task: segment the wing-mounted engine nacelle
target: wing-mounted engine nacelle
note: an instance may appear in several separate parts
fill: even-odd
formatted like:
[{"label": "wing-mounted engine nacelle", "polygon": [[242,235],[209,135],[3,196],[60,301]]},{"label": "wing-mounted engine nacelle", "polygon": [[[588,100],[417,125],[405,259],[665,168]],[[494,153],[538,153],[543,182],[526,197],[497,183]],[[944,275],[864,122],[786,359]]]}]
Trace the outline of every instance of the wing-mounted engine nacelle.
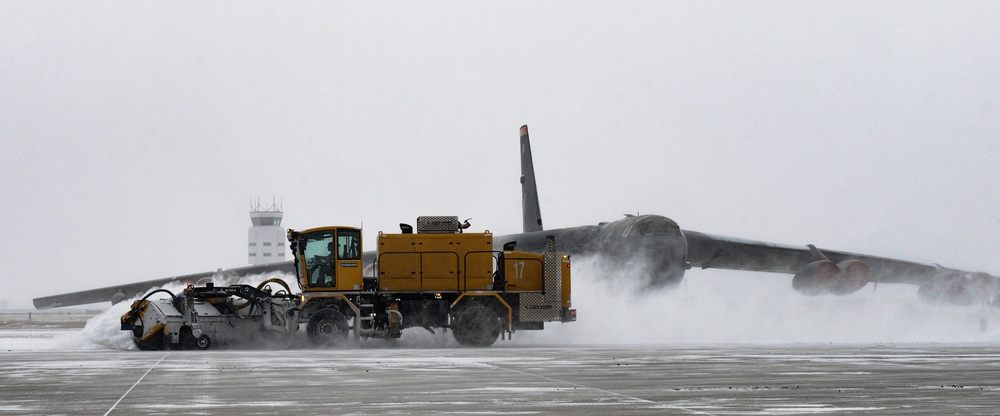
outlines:
[{"label": "wing-mounted engine nacelle", "polygon": [[802,294],[812,296],[828,294],[845,295],[853,293],[864,287],[870,280],[870,269],[864,262],[854,259],[844,260],[839,263],[835,263],[826,258],[815,246],[809,245],[814,260],[794,275],[792,285],[795,290]]},{"label": "wing-mounted engine nacelle", "polygon": [[112,295],[111,302],[112,305],[114,305],[121,302],[126,300],[127,296],[119,289],[116,293]]},{"label": "wing-mounted engine nacelle", "polygon": [[977,299],[995,308],[1000,307],[1000,279],[987,273],[978,272],[980,273],[972,273],[969,277],[973,295]]},{"label": "wing-mounted engine nacelle", "polygon": [[942,269],[932,278],[931,282],[920,287],[918,295],[921,300],[930,303],[943,303],[962,306],[967,306],[977,302],[985,303],[995,307],[1000,305],[1000,279],[986,273],[964,273],[957,271]]}]

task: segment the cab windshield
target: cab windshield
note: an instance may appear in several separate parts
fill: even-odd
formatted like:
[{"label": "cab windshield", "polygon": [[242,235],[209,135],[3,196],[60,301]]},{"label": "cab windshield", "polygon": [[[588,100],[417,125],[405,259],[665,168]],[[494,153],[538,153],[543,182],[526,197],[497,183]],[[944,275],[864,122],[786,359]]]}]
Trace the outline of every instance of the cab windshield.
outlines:
[{"label": "cab windshield", "polygon": [[333,230],[330,230],[302,235],[300,244],[304,246],[302,255],[305,265],[305,270],[307,274],[310,287],[336,287],[335,267],[336,253],[336,244],[334,240],[335,235]]}]

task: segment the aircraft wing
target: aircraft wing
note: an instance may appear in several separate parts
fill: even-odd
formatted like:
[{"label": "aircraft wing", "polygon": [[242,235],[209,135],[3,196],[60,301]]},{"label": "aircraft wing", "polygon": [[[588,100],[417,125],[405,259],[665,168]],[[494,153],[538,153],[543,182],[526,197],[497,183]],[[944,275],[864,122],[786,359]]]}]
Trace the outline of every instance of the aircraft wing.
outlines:
[{"label": "aircraft wing", "polygon": [[32,299],[36,309],[47,309],[51,308],[81,305],[95,303],[128,299],[136,295],[141,295],[151,288],[165,285],[172,282],[189,282],[193,284],[202,279],[212,277],[219,273],[235,277],[279,271],[280,272],[294,273],[294,267],[291,261],[249,266],[211,272],[206,272],[176,276],[145,281],[111,286],[83,291],[38,298]]},{"label": "aircraft wing", "polygon": [[[797,246],[749,240],[685,230],[684,234],[688,244],[688,260],[692,267],[698,267],[704,269],[714,268],[795,274],[817,259],[807,246]],[[871,282],[890,283],[908,283],[918,285],[929,283],[931,278],[942,270],[948,270],[938,266],[902,260],[817,248],[826,258],[835,263],[853,259],[862,261],[869,267]]]},{"label": "aircraft wing", "polygon": [[841,295],[852,293],[869,283],[899,283],[919,286],[919,295],[924,301],[939,302],[960,305],[969,305],[975,302],[994,304],[1000,303],[1000,278],[983,272],[972,272],[949,268],[938,265],[818,248],[811,245],[803,247],[748,240],[690,231],[685,231],[689,265],[703,269],[714,268],[794,274],[792,285],[799,292],[808,295],[831,293]]}]

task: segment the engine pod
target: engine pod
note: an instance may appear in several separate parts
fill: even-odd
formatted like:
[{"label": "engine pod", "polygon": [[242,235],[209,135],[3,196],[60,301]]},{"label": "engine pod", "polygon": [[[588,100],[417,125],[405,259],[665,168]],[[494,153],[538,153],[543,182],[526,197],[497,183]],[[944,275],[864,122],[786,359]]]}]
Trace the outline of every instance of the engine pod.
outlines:
[{"label": "engine pod", "polygon": [[837,266],[840,270],[840,274],[837,282],[834,286],[832,292],[837,295],[845,295],[853,293],[864,287],[870,280],[870,273],[869,268],[864,262],[854,259],[839,262]]},{"label": "engine pod", "polygon": [[827,260],[819,260],[810,263],[793,276],[792,285],[797,292],[806,295],[813,296],[831,293],[838,282],[840,273],[840,269],[834,262]]}]

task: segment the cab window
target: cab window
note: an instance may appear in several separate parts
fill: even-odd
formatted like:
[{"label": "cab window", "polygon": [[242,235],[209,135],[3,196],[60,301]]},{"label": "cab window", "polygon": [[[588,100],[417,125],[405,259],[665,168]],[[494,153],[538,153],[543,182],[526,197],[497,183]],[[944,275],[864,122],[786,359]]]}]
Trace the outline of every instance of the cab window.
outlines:
[{"label": "cab window", "polygon": [[303,240],[305,246],[303,254],[310,287],[335,287],[336,283],[335,276],[335,257],[334,235],[333,231],[326,231],[305,236]]},{"label": "cab window", "polygon": [[338,257],[343,260],[357,260],[361,258],[360,239],[360,231],[356,230],[339,230],[338,235]]}]

